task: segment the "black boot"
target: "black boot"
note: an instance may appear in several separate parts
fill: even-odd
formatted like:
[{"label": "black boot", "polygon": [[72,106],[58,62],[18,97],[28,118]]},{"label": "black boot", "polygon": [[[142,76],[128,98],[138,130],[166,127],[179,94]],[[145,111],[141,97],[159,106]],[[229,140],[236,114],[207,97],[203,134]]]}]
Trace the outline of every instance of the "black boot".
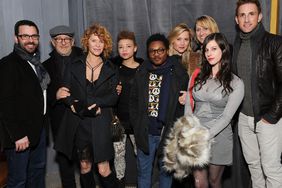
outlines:
[{"label": "black boot", "polygon": [[119,186],[118,180],[113,172],[106,177],[104,177],[100,176],[100,181],[103,188],[118,188]]},{"label": "black boot", "polygon": [[95,188],[96,186],[94,178],[92,171],[89,172],[85,174],[80,174],[80,180],[81,188]]}]

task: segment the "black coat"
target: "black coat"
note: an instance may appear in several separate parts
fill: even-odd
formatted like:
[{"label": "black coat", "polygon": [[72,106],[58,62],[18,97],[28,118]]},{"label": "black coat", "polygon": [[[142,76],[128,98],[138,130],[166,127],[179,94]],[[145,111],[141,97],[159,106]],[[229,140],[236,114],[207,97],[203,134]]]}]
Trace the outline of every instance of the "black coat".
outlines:
[{"label": "black coat", "polygon": [[55,140],[57,132],[63,116],[61,115],[65,113],[66,108],[65,104],[60,101],[57,101],[56,97],[56,93],[62,83],[62,78],[64,70],[66,65],[76,58],[82,55],[83,55],[83,50],[77,47],[72,47],[72,51],[70,55],[68,56],[62,56],[55,51],[57,50],[53,50],[49,55],[51,56],[47,60],[43,62],[43,65],[49,73],[51,80],[50,84],[48,85],[47,94],[47,101],[48,107],[47,109],[50,120],[53,136],[54,140]]},{"label": "black coat", "polygon": [[[85,76],[86,68],[86,56],[81,56],[67,66],[65,73],[63,86],[69,88],[72,96],[66,98],[64,101],[70,107],[74,102],[74,100],[84,101],[86,107],[96,103],[101,109],[101,114],[93,118],[94,124],[92,128],[92,140],[93,148],[94,162],[99,162],[112,159],[114,155],[113,145],[111,136],[110,125],[112,117],[112,108],[116,103],[118,96],[116,91],[116,87],[118,83],[118,69],[108,61],[104,61],[98,80],[96,82],[96,89],[94,95],[89,97],[92,98],[87,101],[86,90],[86,74]],[[56,150],[65,154],[70,158],[71,158],[73,152],[75,135],[77,129],[81,121],[85,117],[75,114],[68,108],[65,112],[58,132],[55,147]]]},{"label": "black coat", "polygon": [[[131,124],[133,125],[134,134],[137,146],[140,149],[147,154],[149,152],[148,139],[148,129],[149,125],[148,112],[148,105],[149,73],[147,67],[150,62],[146,60],[140,67],[136,73],[134,83],[131,89],[131,94],[129,103],[130,115]],[[163,141],[167,136],[176,119],[184,114],[184,106],[178,102],[179,95],[182,90],[186,91],[188,84],[188,76],[186,71],[175,56],[171,56],[173,57],[168,57],[168,61],[173,61],[174,63],[170,73],[172,75],[168,92],[169,92],[168,106],[167,109],[165,123],[159,148],[163,148]]]},{"label": "black coat", "polygon": [[43,127],[44,118],[43,114],[44,110],[44,99],[42,90],[36,74],[28,62],[20,58],[16,53],[12,52],[12,53],[0,60],[0,112],[1,116],[0,133],[0,141],[3,148],[11,148],[15,147],[15,141],[27,136],[30,142],[30,147],[36,146],[39,140],[41,131]]}]

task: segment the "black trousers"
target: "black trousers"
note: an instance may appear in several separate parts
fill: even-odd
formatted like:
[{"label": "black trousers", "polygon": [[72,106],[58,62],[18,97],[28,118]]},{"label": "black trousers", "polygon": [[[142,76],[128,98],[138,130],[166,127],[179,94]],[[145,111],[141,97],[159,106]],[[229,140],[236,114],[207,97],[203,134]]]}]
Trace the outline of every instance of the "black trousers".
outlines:
[{"label": "black trousers", "polygon": [[63,187],[70,188],[76,188],[75,175],[75,166],[76,166],[74,161],[69,159],[63,154],[59,152],[57,152],[57,154],[56,158],[59,165],[59,169],[62,185]]}]

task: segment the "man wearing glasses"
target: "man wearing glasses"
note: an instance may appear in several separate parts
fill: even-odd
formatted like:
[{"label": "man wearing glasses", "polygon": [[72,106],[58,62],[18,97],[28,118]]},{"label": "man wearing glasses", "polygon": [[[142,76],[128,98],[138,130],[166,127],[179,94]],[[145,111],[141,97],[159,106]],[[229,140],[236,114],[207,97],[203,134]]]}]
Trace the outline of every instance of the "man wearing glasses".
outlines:
[{"label": "man wearing glasses", "polygon": [[[49,31],[51,38],[51,43],[54,49],[50,54],[50,58],[43,62],[44,67],[46,68],[51,78],[51,82],[47,90],[47,95],[48,113],[50,120],[53,138],[54,142],[56,141],[60,141],[61,138],[57,138],[56,134],[57,135],[62,118],[66,108],[63,103],[56,100],[56,93],[60,85],[61,81],[66,65],[78,56],[82,55],[82,49],[74,46],[74,40],[73,38],[74,34],[73,30],[69,27],[64,25],[60,25],[53,28]],[[76,188],[75,177],[75,167],[74,163],[72,159],[68,159],[63,153],[58,152],[56,157],[59,167],[60,175],[63,187],[72,188]]]},{"label": "man wearing glasses", "polygon": [[45,187],[46,146],[46,135],[45,128],[46,123],[45,119],[46,107],[46,90],[50,80],[48,73],[42,65],[40,61],[40,55],[38,50],[39,40],[39,32],[38,28],[34,22],[27,20],[20,20],[15,25],[15,40],[14,49],[12,53],[0,60],[0,112],[1,116],[0,137],[1,147],[3,148],[7,158],[9,175],[7,187],[25,188],[26,187]]},{"label": "man wearing glasses", "polygon": [[140,67],[135,76],[134,83],[132,87],[129,105],[130,119],[133,128],[137,146],[137,159],[138,181],[138,188],[145,188],[152,187],[151,179],[154,160],[157,158],[160,169],[159,176],[159,188],[170,188],[172,183],[172,176],[163,169],[162,159],[163,147],[164,141],[173,125],[174,121],[184,113],[184,106],[179,101],[180,91],[186,91],[188,81],[188,77],[185,70],[178,60],[180,59],[173,56],[169,58],[168,53],[169,43],[166,37],[161,34],[152,34],[147,41],[147,53],[149,60],[145,61]]}]

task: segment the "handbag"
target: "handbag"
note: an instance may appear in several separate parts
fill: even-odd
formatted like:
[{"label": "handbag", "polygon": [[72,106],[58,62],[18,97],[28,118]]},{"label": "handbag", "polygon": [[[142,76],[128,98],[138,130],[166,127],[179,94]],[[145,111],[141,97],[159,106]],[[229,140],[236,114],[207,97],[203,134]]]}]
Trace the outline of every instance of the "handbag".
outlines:
[{"label": "handbag", "polygon": [[122,126],[120,121],[118,117],[115,115],[114,115],[112,110],[111,109],[112,117],[111,126],[112,138],[113,142],[118,142],[122,140],[123,135],[125,131],[124,127]]}]

